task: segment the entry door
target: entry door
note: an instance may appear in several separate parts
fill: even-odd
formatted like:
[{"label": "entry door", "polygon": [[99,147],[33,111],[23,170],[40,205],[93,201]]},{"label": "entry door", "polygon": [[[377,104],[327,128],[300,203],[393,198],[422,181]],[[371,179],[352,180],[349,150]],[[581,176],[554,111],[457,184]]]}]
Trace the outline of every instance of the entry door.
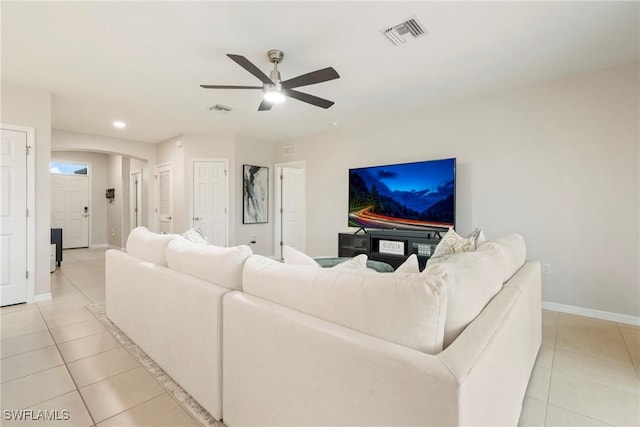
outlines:
[{"label": "entry door", "polygon": [[209,243],[219,246],[224,246],[228,245],[227,232],[227,161],[193,161],[193,226],[201,229],[208,238]]},{"label": "entry door", "polygon": [[63,249],[80,248],[85,248],[89,246],[89,177],[85,175],[65,175],[51,174],[51,224],[53,228],[63,228]]},{"label": "entry door", "polygon": [[160,233],[173,233],[173,205],[172,182],[172,169],[170,164],[157,167],[156,172],[157,181],[156,185],[157,189],[157,206],[158,229]]},{"label": "entry door", "polygon": [[276,239],[280,247],[280,251],[275,251],[282,256],[281,247],[285,245],[291,246],[304,253],[306,250],[306,236],[305,231],[306,223],[305,200],[305,172],[303,168],[297,168],[281,167],[280,173],[281,184],[279,193],[280,215],[276,215],[277,218],[276,225],[280,227],[280,239]]},{"label": "entry door", "polygon": [[0,273],[0,306],[25,302],[27,294],[27,280],[26,276],[27,266],[27,219],[26,215],[27,203],[27,162],[26,157],[27,133],[2,129],[1,133],[0,152],[0,255],[1,262]]},{"label": "entry door", "polygon": [[130,229],[132,230],[137,227],[142,225],[142,175],[141,171],[131,172],[130,179]]}]

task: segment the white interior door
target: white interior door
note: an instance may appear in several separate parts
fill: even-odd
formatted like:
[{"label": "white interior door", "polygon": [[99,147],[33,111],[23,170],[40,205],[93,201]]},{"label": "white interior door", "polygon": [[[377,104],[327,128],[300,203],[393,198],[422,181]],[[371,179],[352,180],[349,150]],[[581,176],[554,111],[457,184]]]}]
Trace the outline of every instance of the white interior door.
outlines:
[{"label": "white interior door", "polygon": [[0,151],[0,257],[0,306],[25,302],[27,295],[27,212],[27,157],[27,133],[3,129],[1,134]]},{"label": "white interior door", "polygon": [[67,175],[51,174],[51,224],[52,228],[63,228],[63,249],[80,248],[84,248],[89,246],[89,177],[85,175]]},{"label": "white interior door", "polygon": [[208,238],[209,243],[219,246],[228,246],[227,225],[228,221],[227,192],[227,160],[219,161],[193,161],[193,226],[201,229]]},{"label": "white interior door", "polygon": [[306,223],[305,200],[305,169],[302,167],[280,167],[276,169],[280,177],[280,186],[276,190],[276,205],[279,212],[276,212],[276,237],[275,241],[276,247],[275,254],[282,256],[282,246],[285,245],[291,246],[302,252],[306,252]]},{"label": "white interior door", "polygon": [[131,173],[130,180],[130,229],[132,230],[137,227],[142,225],[142,175],[141,171],[136,171]]},{"label": "white interior door", "polygon": [[158,231],[161,233],[173,233],[173,205],[172,182],[172,169],[170,164],[165,164],[167,165],[158,166],[156,170],[157,206],[156,210],[158,221]]}]

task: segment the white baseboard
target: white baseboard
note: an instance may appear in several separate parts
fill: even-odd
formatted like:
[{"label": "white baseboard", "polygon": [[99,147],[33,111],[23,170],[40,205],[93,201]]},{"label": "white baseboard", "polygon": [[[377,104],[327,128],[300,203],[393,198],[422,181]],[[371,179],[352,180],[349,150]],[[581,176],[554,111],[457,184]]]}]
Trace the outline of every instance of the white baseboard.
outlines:
[{"label": "white baseboard", "polygon": [[49,301],[52,299],[52,294],[50,293],[45,293],[43,294],[39,294],[34,296],[33,303],[35,303]]},{"label": "white baseboard", "polygon": [[628,315],[585,308],[574,306],[542,301],[542,308],[545,309],[559,312],[579,315],[594,318],[628,324],[638,326],[640,326],[640,317]]},{"label": "white baseboard", "polygon": [[90,245],[90,249],[104,249],[102,248],[111,249],[119,249],[117,246],[104,243],[106,244],[100,244]]}]

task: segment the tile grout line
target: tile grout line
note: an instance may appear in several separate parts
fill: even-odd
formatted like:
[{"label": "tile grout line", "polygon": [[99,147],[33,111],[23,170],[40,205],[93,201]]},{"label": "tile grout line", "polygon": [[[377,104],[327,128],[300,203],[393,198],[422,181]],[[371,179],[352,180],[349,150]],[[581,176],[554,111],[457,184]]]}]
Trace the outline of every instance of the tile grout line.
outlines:
[{"label": "tile grout line", "polygon": [[638,367],[637,367],[629,348],[629,344],[628,344],[624,334],[622,331],[622,328],[618,322],[618,329],[622,337],[625,348],[629,357],[631,361],[631,364],[636,373],[637,378],[640,380],[640,371]]},{"label": "tile grout line", "polygon": [[555,329],[553,347],[553,352],[550,369],[549,386],[548,386],[546,403],[545,407],[544,424],[542,425],[546,426],[550,403],[549,403],[551,392],[551,387],[553,376],[553,368],[556,355],[557,345],[557,341],[559,321],[559,315],[560,314],[556,313],[555,320]]},{"label": "tile grout line", "polygon": [[[47,325],[47,329],[49,332],[59,354],[64,363],[63,365],[73,384],[74,384],[75,390],[80,398],[83,404],[86,411],[90,418],[92,427],[96,425],[94,417],[89,409],[84,397],[80,391],[77,384],[70,371],[63,357],[57,342],[56,341]],[[37,307],[44,321],[44,316],[43,316],[39,306]],[[56,397],[63,396],[61,395]]]}]

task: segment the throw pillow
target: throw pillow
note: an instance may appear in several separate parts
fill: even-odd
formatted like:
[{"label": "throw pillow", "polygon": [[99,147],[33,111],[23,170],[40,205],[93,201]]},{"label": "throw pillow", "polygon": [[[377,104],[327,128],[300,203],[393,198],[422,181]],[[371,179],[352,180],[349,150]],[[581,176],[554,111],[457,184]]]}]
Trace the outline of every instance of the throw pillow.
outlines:
[{"label": "throw pillow", "polygon": [[367,267],[368,256],[365,254],[361,254],[357,256],[340,263],[330,268],[336,270],[365,270]]},{"label": "throw pillow", "polygon": [[419,273],[419,264],[418,259],[416,254],[411,254],[406,261],[395,270],[395,273]]},{"label": "throw pillow", "polygon": [[444,261],[450,256],[456,253],[474,251],[477,247],[480,236],[484,236],[481,229],[476,228],[470,235],[465,238],[457,234],[453,228],[450,228],[437,246],[432,256],[428,261],[428,264]]},{"label": "throw pillow", "polygon": [[185,232],[182,236],[189,241],[197,244],[208,245],[208,241],[204,233],[201,229],[197,228],[192,228]]},{"label": "throw pillow", "polygon": [[310,266],[318,268],[322,268],[313,258],[294,248],[285,244],[283,247],[283,259],[285,264],[302,265]]}]

